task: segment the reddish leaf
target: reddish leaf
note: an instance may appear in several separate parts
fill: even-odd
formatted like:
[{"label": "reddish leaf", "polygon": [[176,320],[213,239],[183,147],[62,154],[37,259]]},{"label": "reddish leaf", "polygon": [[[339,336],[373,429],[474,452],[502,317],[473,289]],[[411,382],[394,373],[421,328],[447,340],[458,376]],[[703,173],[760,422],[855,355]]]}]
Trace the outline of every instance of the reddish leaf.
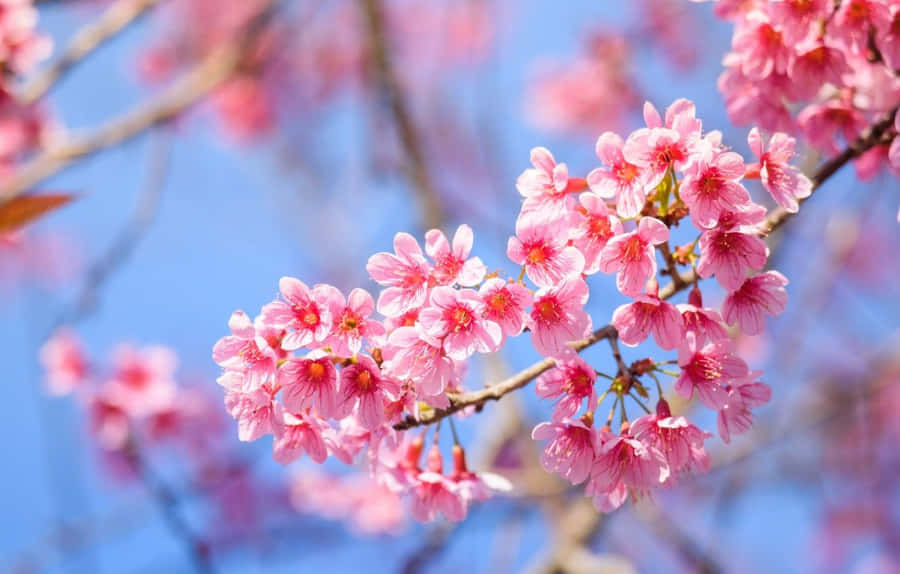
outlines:
[{"label": "reddish leaf", "polygon": [[44,195],[25,196],[17,197],[0,204],[0,233],[5,233],[13,231],[53,210],[63,206],[75,197],[71,194],[42,194]]}]

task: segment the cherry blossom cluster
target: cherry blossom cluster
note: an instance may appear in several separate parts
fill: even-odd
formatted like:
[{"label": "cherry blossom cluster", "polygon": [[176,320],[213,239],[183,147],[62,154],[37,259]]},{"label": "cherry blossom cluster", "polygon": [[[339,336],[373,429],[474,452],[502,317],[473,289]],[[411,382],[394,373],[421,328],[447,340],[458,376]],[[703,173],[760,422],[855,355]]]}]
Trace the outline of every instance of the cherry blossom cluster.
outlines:
[{"label": "cherry blossom cluster", "polygon": [[[724,59],[726,69],[719,81],[732,120],[739,124],[757,124],[766,129],[802,134],[809,143],[827,155],[836,153],[841,143],[854,141],[873,119],[898,105],[900,95],[900,4],[894,0],[787,0],[776,2],[753,0],[720,0],[715,7],[718,15],[735,23],[732,50]],[[876,146],[855,163],[861,177],[870,177],[884,164],[888,146]]]},{"label": "cherry blossom cluster", "polygon": [[88,414],[91,433],[100,447],[109,453],[126,452],[137,443],[176,442],[192,453],[209,453],[209,444],[215,440],[221,425],[218,409],[212,408],[208,395],[196,389],[178,385],[175,376],[177,357],[171,349],[159,346],[139,348],[129,344],[121,344],[113,351],[108,368],[91,362],[78,336],[66,327],[57,331],[41,348],[40,359],[45,370],[48,392],[55,396],[74,395],[83,403]]},{"label": "cherry blossom cluster", "polygon": [[[743,179],[758,179],[778,205],[793,212],[813,186],[792,164],[794,139],[780,133],[766,139],[755,128],[747,137],[757,160],[751,164],[722,144],[719,131],[703,132],[692,102],[678,99],[662,115],[649,103],[643,108],[647,126],[623,138],[612,132],[601,134],[595,150],[603,165],[583,177],[575,177],[544,148],[531,150],[532,167],[521,174],[516,185],[524,200],[506,253],[519,268],[518,279],[488,273],[480,258],[472,256],[473,232],[462,224],[451,239],[438,229],[426,233],[424,249],[409,233],[396,234],[393,253],[375,253],[366,264],[371,278],[382,287],[376,298],[359,287],[346,294],[325,283],[310,287],[294,277],[280,279],[280,298],[265,305],[254,319],[237,310],[230,319],[231,334],[214,345],[213,358],[225,370],[218,381],[226,390],[225,406],[238,423],[239,438],[248,442],[272,433],[274,459],[286,464],[305,454],[318,463],[332,456],[350,464],[365,447],[371,473],[380,484],[410,497],[413,517],[463,519],[469,502],[486,498],[492,488],[507,488],[501,478],[468,470],[454,427],[453,470],[446,474],[436,435],[422,467],[426,433],[415,428],[424,413],[451,407],[451,397],[462,392],[467,363],[475,354],[497,352],[508,338],[527,331],[536,352],[556,362],[537,382],[537,395],[556,401],[552,419],[535,427],[534,438],[549,441],[541,462],[576,484],[589,479],[587,490],[600,510],[616,509],[629,495],[672,483],[683,473],[707,467],[704,441],[709,435],[683,416],[673,416],[657,374],[674,376],[673,393],[717,412],[719,433],[725,441],[751,427],[753,409],[769,401],[770,390],[736,353],[727,326],[747,335],[761,333],[766,317],[785,309],[787,279],[777,271],[764,271],[769,251],[762,239],[768,209],[752,201]],[[577,355],[571,344],[589,335],[594,322],[585,307],[589,297],[588,279],[599,273],[615,274],[616,287],[629,300],[611,314],[617,340],[634,347],[650,338],[664,351],[677,351],[677,359],[640,359],[610,375],[601,373]],[[657,249],[664,255],[666,273],[679,275],[677,265],[694,267],[697,279],[714,277],[726,293],[720,310],[704,306],[699,285],[693,284],[687,303],[674,305],[659,296]],[[689,221],[700,232],[694,241],[669,251],[670,228]],[[608,396],[614,401],[605,425],[595,429],[595,412]],[[644,376],[656,381],[658,400],[654,415],[642,400],[650,396]],[[648,413],[630,423],[625,402],[639,404]],[[610,430],[615,411],[620,413],[620,433]]]}]

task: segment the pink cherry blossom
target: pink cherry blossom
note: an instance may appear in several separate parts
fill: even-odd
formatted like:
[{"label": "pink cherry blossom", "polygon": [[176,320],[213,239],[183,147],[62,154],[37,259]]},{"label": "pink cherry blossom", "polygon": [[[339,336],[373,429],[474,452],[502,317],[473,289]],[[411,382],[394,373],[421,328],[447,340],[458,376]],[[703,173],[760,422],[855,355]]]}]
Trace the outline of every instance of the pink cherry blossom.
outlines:
[{"label": "pink cherry blossom", "polygon": [[456,483],[458,493],[465,504],[474,501],[483,501],[492,497],[495,492],[508,492],[512,490],[512,485],[505,477],[489,472],[473,472],[468,469],[465,458],[465,453],[461,446],[455,444],[452,452],[454,464],[453,472],[451,476],[452,481]]},{"label": "pink cherry blossom", "polygon": [[743,178],[745,170],[743,159],[739,154],[730,151],[720,152],[711,151],[699,156],[689,169],[680,187],[680,197],[690,209],[691,220],[698,228],[707,229],[715,226],[722,213],[729,210],[739,209],[750,201],[749,192],[738,182]]},{"label": "pink cherry blossom", "polygon": [[486,280],[479,290],[479,295],[484,304],[483,314],[484,318],[500,325],[503,335],[512,337],[520,334],[524,326],[527,314],[526,310],[532,303],[532,294],[525,286],[519,283],[505,281],[495,277]]},{"label": "pink cherry blossom", "polygon": [[315,462],[321,464],[328,456],[328,451],[322,435],[331,432],[331,428],[324,420],[312,413],[299,413],[284,413],[284,419],[280,434],[273,440],[273,454],[276,461],[282,464],[286,465],[300,458],[304,452]]},{"label": "pink cherry blossom", "polygon": [[280,403],[274,400],[271,390],[264,386],[249,392],[233,391],[227,391],[225,397],[225,406],[230,415],[238,421],[238,439],[245,442],[254,441],[267,434],[279,435],[283,422],[283,411]]},{"label": "pink cherry blossom", "polygon": [[596,395],[594,384],[597,376],[593,368],[577,355],[565,361],[558,361],[555,367],[539,376],[536,382],[536,392],[539,397],[551,399],[558,399],[551,419],[556,422],[575,416],[586,399],[589,408],[596,402]]},{"label": "pink cherry blossom", "polygon": [[595,194],[587,192],[579,196],[580,206],[575,210],[571,223],[571,238],[576,248],[580,250],[585,260],[585,266],[584,273],[589,275],[600,271],[600,255],[610,238],[623,233],[622,225],[617,216],[610,213],[605,202]]},{"label": "pink cherry blossom", "polygon": [[371,318],[375,306],[372,296],[366,291],[356,287],[350,293],[345,303],[342,294],[339,298],[332,296],[330,300],[331,304],[330,313],[333,319],[333,328],[326,342],[333,352],[340,355],[354,355],[360,351],[363,339],[383,336],[385,332],[384,326],[376,320]]},{"label": "pink cherry blossom", "polygon": [[662,453],[656,448],[645,443],[631,435],[626,427],[620,435],[604,434],[592,467],[587,493],[594,497],[595,506],[602,511],[612,510],[624,501],[627,489],[645,492],[666,482],[670,474],[670,470]]},{"label": "pink cherry blossom", "polygon": [[387,422],[385,412],[385,403],[395,397],[400,390],[399,384],[391,378],[382,375],[378,366],[372,359],[361,354],[353,364],[344,367],[341,371],[339,384],[341,399],[338,410],[343,414],[347,414],[355,408],[361,425],[370,430],[374,430]]},{"label": "pink cherry blossom", "polygon": [[40,360],[46,372],[47,387],[52,395],[67,395],[80,386],[88,375],[88,362],[81,341],[71,329],[62,328],[56,331],[40,349]]},{"label": "pink cherry blossom", "polygon": [[747,275],[748,270],[761,270],[765,264],[768,256],[768,249],[764,242],[757,235],[736,230],[713,229],[702,233],[699,242],[701,254],[697,266],[697,271],[700,277],[707,278],[714,275],[722,287],[729,290],[734,290],[742,284]]},{"label": "pink cherry blossom", "polygon": [[559,422],[544,422],[537,425],[532,432],[532,440],[550,440],[540,457],[541,466],[548,472],[555,472],[573,484],[578,484],[587,479],[590,474],[596,451],[599,445],[597,431],[578,420],[564,419]]},{"label": "pink cherry blossom", "polygon": [[539,287],[549,287],[567,278],[577,277],[582,273],[585,264],[584,257],[578,249],[568,245],[567,220],[558,217],[549,219],[534,213],[522,213],[516,223],[516,236],[508,239],[507,256],[515,263],[524,266],[528,278]]},{"label": "pink cherry blossom", "polygon": [[841,41],[848,47],[862,49],[867,45],[869,32],[872,27],[879,28],[887,28],[887,23],[891,21],[890,12],[886,4],[881,0],[846,0],[841,3],[829,27],[829,33]]},{"label": "pink cherry blossom", "polygon": [[587,181],[592,191],[604,199],[615,199],[617,214],[624,218],[632,218],[640,214],[646,200],[645,183],[641,168],[625,160],[623,150],[625,143],[619,135],[612,132],[604,132],[597,140],[595,148],[596,154],[608,169],[598,168],[588,174]]},{"label": "pink cherry blossom", "polygon": [[424,304],[427,291],[427,282],[431,269],[415,239],[407,233],[397,233],[394,239],[395,254],[385,253],[378,253],[369,258],[366,268],[373,280],[388,288],[381,291],[377,303],[377,311],[388,317],[395,317]]},{"label": "pink cherry blossom", "polygon": [[619,306],[614,312],[611,323],[616,329],[620,340],[628,346],[635,346],[643,342],[652,333],[655,342],[662,349],[670,350],[675,348],[681,343],[684,332],[684,326],[681,314],[674,304],[659,299],[655,285],[655,281],[651,280],[654,286],[647,294],[638,295],[632,303]]},{"label": "pink cherry blossom", "polygon": [[701,122],[695,116],[695,105],[686,99],[679,99],[667,108],[664,123],[657,110],[647,101],[644,106],[644,118],[648,127],[637,130],[628,137],[623,148],[624,157],[626,161],[641,168],[645,174],[644,182],[645,190],[652,190],[660,184],[672,168],[679,170],[685,167],[690,158],[694,146],[701,136]]},{"label": "pink cherry blossom", "polygon": [[741,57],[741,70],[743,74],[752,79],[761,80],[774,73],[782,73],[786,71],[791,52],[785,44],[780,29],[776,28],[767,13],[763,11],[752,11],[745,19],[741,20],[736,28],[732,43],[733,50]]},{"label": "pink cherry blossom", "polygon": [[685,304],[679,304],[677,307],[682,316],[685,332],[693,333],[698,344],[702,345],[707,341],[713,342],[728,339],[728,333],[723,323],[723,319],[718,311],[703,307],[702,298],[699,288],[695,285],[689,295],[689,302]]},{"label": "pink cherry blossom", "polygon": [[540,289],[535,295],[532,310],[527,321],[527,325],[531,331],[531,340],[534,347],[540,354],[550,357],[566,357],[573,351],[565,343],[585,337],[591,327],[591,317],[583,310],[589,295],[588,287],[582,279],[569,279],[554,287]]},{"label": "pink cherry blossom", "polygon": [[[454,362],[445,352],[440,342],[434,342],[422,337],[417,327],[400,327],[391,333],[388,346],[383,349],[385,361],[383,365],[383,372],[398,380],[409,379],[415,382],[417,392],[426,400],[438,398],[441,403],[447,399],[442,395],[445,388],[459,380]],[[444,404],[436,406],[448,406]]]},{"label": "pink cherry blossom", "polygon": [[682,416],[673,417],[664,398],[657,407],[657,412],[640,417],[631,425],[631,431],[635,438],[662,453],[671,471],[670,479],[674,478],[677,473],[695,470],[705,471],[709,469],[710,459],[704,448],[704,441],[713,435],[700,429]]},{"label": "pink cherry blossom", "polygon": [[246,391],[252,391],[257,389],[266,381],[274,378],[276,371],[276,354],[263,337],[258,334],[257,330],[246,314],[242,311],[235,311],[228,322],[233,335],[224,337],[217,342],[213,349],[213,358],[215,362],[227,370],[241,373],[242,388]]},{"label": "pink cherry blossom", "polygon": [[476,291],[465,289],[458,290],[447,286],[434,287],[431,292],[428,304],[420,313],[419,320],[426,335],[434,340],[441,340],[444,351],[451,359],[462,360],[467,358],[476,352],[488,353],[498,349],[502,340],[502,331],[499,325],[483,317],[484,304]]},{"label": "pink cherry blossom", "polygon": [[174,351],[166,347],[156,346],[139,349],[127,344],[122,344],[115,349],[113,356],[114,369],[107,387],[107,393],[116,395],[128,412],[136,416],[142,416],[170,402],[175,393],[174,373],[177,365],[177,359]]},{"label": "pink cherry blossom", "polygon": [[566,210],[566,206],[569,201],[568,189],[569,183],[568,169],[565,163],[557,164],[552,154],[546,148],[536,147],[531,150],[531,162],[534,168],[526,169],[518,178],[516,186],[521,195],[526,198],[523,207],[523,211],[539,211],[550,217],[557,216]]},{"label": "pink cherry blossom", "polygon": [[654,246],[669,240],[669,231],[665,224],[655,218],[645,217],[640,220],[636,230],[613,237],[601,251],[599,266],[604,273],[617,273],[616,284],[620,292],[629,296],[635,296],[639,294],[647,280],[656,273],[657,267]]},{"label": "pink cherry blossom", "polygon": [[474,238],[471,228],[467,225],[459,225],[453,239],[452,246],[445,235],[441,231],[434,229],[426,233],[426,252],[435,262],[431,277],[435,285],[451,285],[455,283],[465,287],[477,286],[483,279],[487,268],[478,257],[469,258]]},{"label": "pink cherry blossom", "polygon": [[766,384],[754,381],[761,373],[753,372],[740,380],[734,382],[728,393],[727,402],[720,408],[717,421],[719,434],[725,443],[730,443],[731,435],[740,434],[750,429],[753,423],[753,415],[750,409],[760,407],[771,400],[771,388]]},{"label": "pink cherry blossom", "polygon": [[282,402],[289,413],[298,413],[307,408],[312,408],[321,415],[327,417],[333,417],[339,415],[338,404],[339,399],[338,380],[338,373],[329,356],[311,355],[305,358],[291,358],[279,367],[277,380],[282,389]]},{"label": "pink cherry blossom", "polygon": [[741,330],[749,335],[756,335],[763,331],[765,315],[779,315],[786,307],[788,297],[784,287],[789,282],[784,275],[771,269],[765,273],[749,278],[736,290],[728,294],[723,304],[723,314],[726,321],[731,325],[738,324]]},{"label": "pink cherry blossom", "polygon": [[688,333],[685,341],[678,350],[678,363],[681,369],[681,374],[674,384],[675,392],[685,398],[691,398],[696,390],[702,404],[714,409],[721,409],[728,397],[726,386],[731,382],[746,376],[749,370],[745,362],[733,353],[730,341],[718,341],[699,347],[693,333]]},{"label": "pink cherry blossom", "polygon": [[748,142],[752,151],[759,159],[759,174],[764,187],[778,204],[792,213],[797,211],[799,207],[798,200],[808,197],[812,190],[812,184],[809,179],[788,162],[795,157],[795,139],[783,133],[775,133],[766,145],[758,129],[754,128],[748,135]]},{"label": "pink cherry blossom", "polygon": [[329,285],[315,285],[311,291],[301,280],[289,277],[282,277],[278,284],[284,301],[275,301],[264,306],[261,314],[262,322],[269,326],[281,328],[289,330],[282,342],[282,347],[287,350],[294,350],[304,347],[320,346],[332,331],[332,308],[343,306],[343,297],[337,289]]},{"label": "pink cherry blossom", "polygon": [[418,475],[415,486],[412,492],[412,504],[410,509],[413,518],[421,522],[434,521],[440,513],[449,521],[459,521],[465,518],[466,508],[456,483],[448,477],[443,475],[440,460],[440,453],[435,445],[429,454],[427,470]]}]

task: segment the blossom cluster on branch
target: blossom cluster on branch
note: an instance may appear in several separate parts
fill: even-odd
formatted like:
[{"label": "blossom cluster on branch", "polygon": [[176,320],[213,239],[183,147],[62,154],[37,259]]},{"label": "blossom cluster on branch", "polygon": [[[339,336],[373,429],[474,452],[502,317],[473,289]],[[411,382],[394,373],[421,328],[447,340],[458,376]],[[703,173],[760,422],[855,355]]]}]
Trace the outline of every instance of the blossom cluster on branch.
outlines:
[{"label": "blossom cluster on branch", "polygon": [[[542,464],[577,484],[584,480],[598,510],[614,510],[629,496],[673,483],[679,475],[708,465],[703,443],[709,435],[684,417],[672,415],[659,375],[674,376],[674,393],[717,411],[719,433],[725,441],[750,427],[753,409],[769,400],[770,390],[736,353],[725,324],[750,335],[761,331],[766,316],[780,313],[786,305],[785,276],[764,269],[769,251],[760,237],[768,209],[754,202],[742,179],[757,179],[779,205],[794,212],[813,186],[792,164],[794,139],[779,133],[767,139],[754,129],[747,138],[757,156],[752,164],[723,144],[720,131],[703,132],[692,102],[681,99],[661,114],[649,103],[643,108],[647,126],[623,138],[609,131],[600,136],[595,150],[603,165],[583,177],[575,177],[544,148],[532,149],[532,165],[518,178],[517,187],[524,199],[506,254],[520,268],[517,279],[490,272],[472,252],[473,230],[462,224],[451,239],[437,229],[426,233],[424,250],[411,234],[397,233],[393,253],[377,253],[368,260],[367,272],[383,288],[376,297],[358,287],[346,295],[329,284],[308,285],[293,277],[280,279],[280,298],[265,305],[254,319],[237,310],[229,322],[232,333],[215,344],[212,358],[225,369],[218,381],[226,390],[226,408],[239,424],[239,438],[248,442],[272,433],[274,459],[287,464],[305,454],[318,463],[332,456],[350,464],[366,449],[369,470],[380,484],[410,497],[412,514],[419,520],[464,518],[468,504],[510,486],[498,476],[470,471],[450,417],[454,438],[452,471],[445,473],[437,432],[425,458],[427,430],[413,428],[423,412],[448,408],[461,390],[468,361],[474,354],[498,352],[508,338],[527,331],[536,351],[557,364],[537,382],[538,395],[557,400],[552,419],[535,427],[534,438],[549,441]],[[618,290],[630,300],[612,313],[612,322],[623,344],[635,346],[651,337],[662,350],[677,350],[677,359],[643,359],[626,366],[612,340],[618,372],[603,374],[579,357],[569,344],[588,335],[594,322],[585,309],[590,294],[589,279],[600,273],[615,274]],[[659,297],[657,248],[663,256],[665,273],[682,282],[677,266],[695,266],[697,279],[712,277],[728,292],[720,310],[704,306],[699,286],[694,284],[688,302],[677,306]],[[690,221],[700,233],[693,242],[670,249],[670,228]],[[608,397],[613,401],[607,420],[595,426],[595,412]],[[643,402],[652,394],[646,378],[656,381],[657,405],[654,414]],[[625,402],[638,404],[648,414],[629,422]],[[611,429],[616,411],[621,416],[618,434]]]},{"label": "blossom cluster on branch", "polygon": [[[878,116],[893,108],[900,99],[900,3],[895,0],[787,0],[776,2],[753,0],[719,0],[715,9],[718,15],[735,23],[731,52],[724,57],[725,71],[719,79],[719,88],[724,94],[730,118],[739,125],[754,124],[770,130],[781,130],[804,137],[811,145],[826,154],[836,153],[842,141],[849,144]],[[861,178],[871,177],[886,164],[887,146],[885,141],[857,159],[855,165]]]}]

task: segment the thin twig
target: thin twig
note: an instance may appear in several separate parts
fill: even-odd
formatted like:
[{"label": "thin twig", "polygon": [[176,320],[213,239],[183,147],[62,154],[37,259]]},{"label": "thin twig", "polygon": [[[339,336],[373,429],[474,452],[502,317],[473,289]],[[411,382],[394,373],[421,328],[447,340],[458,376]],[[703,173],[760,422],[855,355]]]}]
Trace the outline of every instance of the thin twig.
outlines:
[{"label": "thin twig", "polygon": [[388,102],[401,142],[408,160],[408,169],[411,181],[419,196],[422,212],[422,220],[428,229],[438,227],[444,220],[443,208],[440,202],[425,160],[423,146],[410,112],[408,103],[391,61],[388,50],[382,6],[379,0],[360,0],[368,26],[369,42],[373,66],[383,93]]},{"label": "thin twig", "polygon": [[18,90],[17,99],[21,102],[27,104],[37,101],[51,89],[68,71],[103,44],[121,32],[158,4],[160,0],[118,0],[97,19],[77,32],[58,58],[48,66],[39,71]]},{"label": "thin twig", "polygon": [[272,10],[279,0],[271,0],[266,10],[248,24],[243,34],[235,41],[224,44],[213,51],[193,69],[177,80],[159,95],[101,126],[80,135],[69,135],[32,159],[0,185],[0,202],[11,199],[26,192],[42,181],[60,172],[74,162],[134,138],[148,129],[169,121],[203,98],[239,68],[249,46],[272,15]]},{"label": "thin twig", "polygon": [[[472,406],[479,407],[492,400],[498,400],[507,394],[525,386],[544,372],[553,367],[556,362],[552,359],[548,358],[537,362],[505,380],[479,391],[448,395],[451,405],[446,409],[437,409],[421,413],[419,419],[409,416],[393,427],[399,431],[418,426],[431,424],[459,411]],[[811,177],[814,191],[818,188],[843,166],[873,147],[880,144],[893,124],[894,116],[897,112],[896,107],[871,126],[845,150],[819,167]],[[694,269],[680,275],[680,282],[672,281],[660,289],[659,298],[664,300],[670,298],[698,280]],[[578,352],[610,337],[617,336],[616,329],[609,324],[595,331],[589,337],[569,344]],[[772,211],[767,218],[764,228],[764,234],[770,234],[790,219],[794,215],[781,207]]]}]

